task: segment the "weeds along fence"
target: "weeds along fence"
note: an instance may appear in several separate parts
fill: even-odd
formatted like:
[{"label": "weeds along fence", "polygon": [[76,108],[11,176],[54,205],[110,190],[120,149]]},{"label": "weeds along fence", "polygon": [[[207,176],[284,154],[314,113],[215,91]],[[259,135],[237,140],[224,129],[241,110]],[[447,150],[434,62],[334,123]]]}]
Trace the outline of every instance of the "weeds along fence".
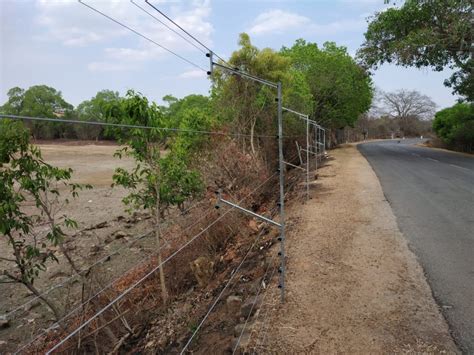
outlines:
[{"label": "weeds along fence", "polygon": [[[79,272],[69,271],[67,262],[61,257],[57,268],[51,267],[54,274],[46,273],[39,280],[41,291],[22,302],[19,298],[1,305],[5,313],[3,317],[11,322],[11,329],[20,327],[27,330],[17,342],[22,344],[16,352],[48,352],[98,348],[100,352],[114,350],[110,345],[123,346],[128,339],[139,336],[144,318],[149,322],[163,315],[164,310],[173,305],[188,302],[182,295],[196,288],[189,301],[194,303],[203,296],[206,288],[217,294],[207,311],[203,313],[207,300],[196,308],[194,317],[187,314],[176,327],[178,334],[185,334],[192,329],[188,340],[183,346],[183,351],[197,346],[193,341],[216,309],[234,293],[243,298],[253,297],[245,325],[259,304],[261,291],[269,285],[274,275],[281,272],[281,265],[275,261],[280,251],[274,250],[280,235],[265,222],[256,223],[260,218],[236,211],[242,208],[270,219],[275,217],[279,209],[274,187],[280,172],[267,173],[256,157],[241,153],[236,144],[232,144],[233,135],[220,132],[183,132],[204,135],[219,136],[219,140],[213,140],[212,156],[206,155],[196,163],[202,167],[206,188],[202,196],[191,201],[183,208],[171,208],[160,225],[163,241],[157,250],[153,237],[154,229],[149,215],[136,211],[126,218],[121,212],[89,225],[87,215],[80,218],[80,229],[65,237],[65,243],[76,265],[80,265]],[[315,167],[316,159],[305,161],[302,146],[308,137],[283,137],[288,142],[292,142],[292,156],[284,156],[286,176],[284,181],[285,195],[292,193],[306,175],[307,166]],[[160,286],[155,277],[161,266],[165,267],[164,271],[172,301],[165,306],[160,298]],[[52,316],[41,303],[45,296],[55,301],[62,316],[51,323],[48,319]],[[90,190],[83,199],[73,200],[67,209],[85,212],[78,206],[98,192]],[[214,192],[222,190],[222,199],[234,203],[236,207],[226,205],[216,210],[218,199]],[[16,294],[19,289],[17,284],[4,284],[2,294]],[[252,274],[252,287],[244,292],[236,288],[248,282],[246,274]],[[265,272],[261,275],[262,268],[245,264],[251,259],[265,264]],[[2,116],[2,119],[35,120],[40,118]],[[238,255],[241,248],[233,243],[242,243],[247,246],[245,255]],[[150,129],[147,127],[116,126],[122,129]],[[109,187],[98,188],[99,192],[110,196]],[[314,132],[308,131],[312,138],[307,140],[317,146]],[[94,184],[94,176],[80,178]],[[318,157],[316,150],[308,146],[307,151]],[[238,254],[226,260],[228,250]],[[68,124],[92,125],[89,123],[72,121]],[[194,329],[192,319],[202,319]],[[213,285],[209,279],[211,275],[218,278]],[[275,136],[266,136],[259,139],[275,140]],[[193,270],[192,262],[202,263]],[[162,261],[158,262],[157,253],[162,253]],[[149,308],[158,309],[157,313],[150,313]],[[38,238],[42,239],[40,221]],[[269,262],[267,254],[270,250],[272,255]],[[169,315],[162,322],[170,322]],[[108,338],[106,343],[96,340]],[[48,280],[59,280],[55,284]],[[57,210],[61,214],[68,211]]]}]

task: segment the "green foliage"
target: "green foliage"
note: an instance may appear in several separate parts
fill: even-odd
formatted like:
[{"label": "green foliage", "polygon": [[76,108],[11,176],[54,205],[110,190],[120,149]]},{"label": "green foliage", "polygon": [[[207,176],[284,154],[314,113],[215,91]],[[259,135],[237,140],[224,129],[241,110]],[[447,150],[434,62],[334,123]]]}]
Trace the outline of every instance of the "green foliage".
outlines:
[{"label": "green foliage", "polygon": [[371,19],[365,37],[365,41],[358,54],[362,61],[369,67],[375,67],[386,62],[404,66],[431,67],[436,71],[440,71],[447,67],[458,69],[445,84],[452,87],[454,92],[464,96],[471,102],[474,98],[474,86],[471,70],[474,63],[469,51],[472,44],[471,24],[472,14],[472,4],[470,0],[406,0],[400,8],[390,8],[385,11],[378,13]]},{"label": "green foliage", "polygon": [[[118,92],[116,92],[109,90],[101,90],[93,98],[84,101],[77,106],[76,111],[77,118],[82,121],[86,121],[109,122],[114,123],[113,117],[120,115],[116,112],[116,106],[118,106],[121,99]],[[116,139],[116,129],[111,129],[108,127],[85,125],[75,125],[74,128],[78,139],[89,139],[98,140],[99,138],[112,139]]]},{"label": "green foliage", "polygon": [[[0,112],[6,114],[30,116],[42,117],[46,117],[50,118],[60,116],[67,118],[72,116],[73,106],[66,102],[62,97],[61,92],[51,87],[44,85],[33,86],[26,90],[16,87],[9,90],[7,94],[9,99],[4,105],[0,107]],[[36,138],[49,139],[62,137],[62,132],[65,132],[64,125],[52,122],[28,122],[27,127],[31,129],[31,134]]]},{"label": "green foliage", "polygon": [[291,59],[291,64],[293,69],[303,74],[309,86],[309,91],[313,99],[311,117],[329,127],[334,128],[341,128],[348,125],[352,127],[360,115],[369,109],[373,95],[373,88],[371,80],[363,69],[359,67],[349,55],[345,47],[338,47],[334,42],[325,42],[323,48],[318,48],[317,44],[308,42],[299,38],[291,48],[282,47],[281,54]]},{"label": "green foliage", "polygon": [[[159,130],[160,127],[165,127],[166,119],[160,109],[155,103],[151,103],[141,94],[129,91],[126,97],[121,103],[121,111],[123,115],[120,122],[136,125],[142,125],[155,128],[147,129],[133,129],[125,136],[120,139],[127,146],[116,153],[119,157],[126,154],[134,157],[137,163],[134,169],[130,172],[120,168],[116,170],[113,178],[115,184],[125,187],[131,191],[123,200],[125,204],[135,208],[149,209],[154,214],[162,215],[166,209],[174,205],[181,206],[187,199],[197,196],[203,187],[198,173],[188,168],[187,158],[194,145],[199,144],[194,135],[186,134],[175,136],[169,152],[163,158],[161,151],[166,140],[168,131]],[[195,111],[189,110],[183,117],[180,127],[190,127],[196,117],[202,119],[205,115],[197,115]]]},{"label": "green foliage", "polygon": [[212,116],[212,108],[210,98],[202,95],[197,95],[193,94],[187,96],[182,99],[178,99],[170,95],[163,97],[163,100],[169,105],[166,107],[161,107],[161,111],[162,111],[166,119],[167,125],[170,127],[179,127],[187,111],[193,109],[207,115]]},{"label": "green foliage", "polygon": [[203,110],[198,108],[193,108],[189,109],[184,109],[180,114],[180,123],[178,127],[181,131],[175,137],[170,147],[173,153],[183,159],[187,159],[207,142],[208,142],[209,136],[205,134],[190,132],[193,131],[197,131],[201,132],[206,131],[212,131],[217,126],[217,122],[214,116],[208,113],[207,110]]},{"label": "green foliage", "polygon": [[460,103],[448,108],[444,109],[436,113],[433,123],[433,128],[437,135],[446,143],[451,146],[462,149],[468,149],[472,150],[472,146],[474,145],[474,107],[472,104]]},{"label": "green foliage", "polygon": [[[264,154],[269,153],[273,148],[273,142],[261,140],[258,136],[276,134],[276,90],[251,80],[216,69],[213,78],[213,88],[212,95],[215,111],[218,115],[221,122],[228,122],[233,132],[244,135],[241,139],[243,148],[247,149],[250,144],[250,151],[255,154],[260,146]],[[260,50],[252,44],[248,35],[242,32],[239,39],[239,49],[233,53],[228,62],[231,66],[255,76],[268,80],[275,83],[281,82],[283,90],[283,104],[305,112],[311,108],[312,104],[308,84],[303,76],[296,71],[292,70],[290,59],[268,48]],[[304,126],[294,116],[287,119],[292,120],[303,130]]]},{"label": "green foliage", "polygon": [[[63,222],[56,222],[54,216],[54,206],[59,200],[60,195],[58,185],[64,185],[74,197],[84,186],[67,182],[71,179],[72,170],[54,167],[44,161],[38,148],[29,144],[29,133],[22,123],[3,119],[0,123],[0,232],[6,239],[11,247],[18,274],[11,274],[4,269],[4,274],[16,281],[32,286],[35,279],[45,268],[48,260],[56,260],[54,253],[49,247],[61,245],[65,236],[64,228],[77,228],[77,222],[63,215]],[[43,218],[48,220],[45,236],[38,236],[33,227]],[[21,207],[26,201],[32,201],[38,212],[26,214]]]}]

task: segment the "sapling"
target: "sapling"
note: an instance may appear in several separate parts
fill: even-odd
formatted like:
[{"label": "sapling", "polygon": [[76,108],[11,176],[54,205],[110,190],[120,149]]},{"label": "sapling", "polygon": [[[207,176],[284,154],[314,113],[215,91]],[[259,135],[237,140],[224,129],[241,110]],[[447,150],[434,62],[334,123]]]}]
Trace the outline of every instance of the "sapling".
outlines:
[{"label": "sapling", "polygon": [[[5,268],[1,272],[7,279],[1,282],[14,282],[21,283],[46,304],[58,320],[60,313],[56,305],[38,290],[34,284],[41,272],[46,270],[48,262],[53,261],[58,262],[55,252],[56,247],[61,250],[75,272],[79,271],[64,247],[64,242],[66,235],[64,228],[77,228],[77,222],[65,215],[58,217],[63,206],[70,201],[66,198],[60,203],[60,194],[58,186],[62,185],[73,197],[77,197],[78,190],[88,186],[68,182],[72,175],[72,169],[65,169],[54,167],[43,160],[40,149],[30,144],[30,134],[21,122],[15,122],[8,120],[0,120],[0,232],[11,248],[11,257],[1,257],[1,259],[10,262],[15,266],[13,270]],[[34,207],[33,212],[26,213],[24,204],[33,202]],[[38,231],[37,225],[46,218],[46,230]]]}]

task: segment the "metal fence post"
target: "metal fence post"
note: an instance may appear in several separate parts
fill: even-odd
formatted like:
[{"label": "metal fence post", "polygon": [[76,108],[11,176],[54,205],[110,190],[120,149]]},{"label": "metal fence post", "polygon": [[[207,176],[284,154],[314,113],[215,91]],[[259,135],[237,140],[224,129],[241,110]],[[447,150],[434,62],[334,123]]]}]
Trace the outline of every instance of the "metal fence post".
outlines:
[{"label": "metal fence post", "polygon": [[317,125],[315,125],[315,144],[316,148],[315,161],[315,169],[317,173],[318,167],[318,150],[319,146],[318,141],[318,134],[319,126]]},{"label": "metal fence post", "polygon": [[309,128],[309,117],[307,117],[306,120],[306,196],[307,194],[306,199],[309,200],[309,169],[310,171],[309,163],[310,165],[309,158],[309,151],[310,147],[309,140],[309,133],[310,135]]},{"label": "metal fence post", "polygon": [[325,155],[326,151],[326,138],[325,134],[326,130],[324,130],[323,133],[323,155]]},{"label": "metal fence post", "polygon": [[277,87],[278,115],[278,135],[279,157],[279,175],[280,199],[279,203],[280,211],[280,234],[279,238],[280,244],[280,267],[279,271],[280,275],[280,280],[279,287],[281,291],[281,302],[283,303],[285,299],[285,225],[284,202],[284,175],[283,142],[283,133],[282,110],[282,93],[281,82],[278,82]]}]

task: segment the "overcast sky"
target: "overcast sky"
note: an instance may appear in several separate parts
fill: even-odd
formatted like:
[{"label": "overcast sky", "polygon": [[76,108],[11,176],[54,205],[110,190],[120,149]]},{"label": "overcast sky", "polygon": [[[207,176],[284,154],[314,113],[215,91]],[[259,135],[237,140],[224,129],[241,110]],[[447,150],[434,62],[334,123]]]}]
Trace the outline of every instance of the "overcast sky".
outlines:
[{"label": "overcast sky", "polygon": [[[132,87],[158,102],[166,93],[179,97],[194,93],[208,94],[209,83],[204,72],[174,56],[121,27],[74,0],[0,0],[0,103],[4,102],[9,88],[16,86],[27,88],[32,85],[45,84],[60,90],[67,101],[75,105],[93,96],[101,89],[112,89],[123,93]],[[321,45],[326,41],[333,41],[348,48],[353,55],[363,41],[367,17],[385,7],[383,0],[282,0],[278,1],[256,0],[223,0],[169,1],[150,0],[158,7],[222,56],[226,57],[237,48],[238,34],[245,31],[250,34],[253,43],[259,47],[269,47],[279,50],[282,45],[290,46],[298,37]],[[207,70],[209,60],[200,52],[129,1],[83,0],[88,4],[121,21]],[[442,83],[450,74],[449,70],[439,73],[427,69],[421,70],[390,66],[384,66],[372,76],[376,86],[382,90],[415,89],[431,97],[441,108],[452,105],[456,99]],[[160,15],[141,0],[134,1],[154,15]]]}]

